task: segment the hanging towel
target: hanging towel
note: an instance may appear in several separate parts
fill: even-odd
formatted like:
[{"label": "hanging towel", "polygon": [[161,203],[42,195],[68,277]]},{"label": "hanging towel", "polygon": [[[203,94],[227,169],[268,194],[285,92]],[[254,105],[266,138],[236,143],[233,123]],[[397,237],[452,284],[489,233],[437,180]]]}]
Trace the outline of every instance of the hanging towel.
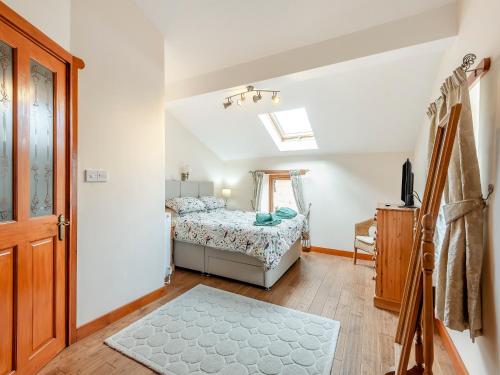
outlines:
[{"label": "hanging towel", "polygon": [[290,208],[284,207],[280,207],[282,208],[277,208],[275,212],[276,216],[277,216],[282,219],[290,219],[294,218],[297,214],[298,213],[294,210]]},{"label": "hanging towel", "polygon": [[254,223],[255,226],[275,226],[280,224],[281,223],[281,219],[274,214],[268,213],[256,213],[256,219]]}]

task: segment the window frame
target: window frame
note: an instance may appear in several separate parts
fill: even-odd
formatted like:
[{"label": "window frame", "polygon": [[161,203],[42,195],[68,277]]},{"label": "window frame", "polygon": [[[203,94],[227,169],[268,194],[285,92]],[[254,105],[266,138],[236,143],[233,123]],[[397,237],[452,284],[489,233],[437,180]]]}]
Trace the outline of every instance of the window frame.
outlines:
[{"label": "window frame", "polygon": [[[317,150],[318,148],[317,139],[309,119],[307,111],[305,107],[300,107],[284,111],[270,112],[258,114],[260,120],[279,151],[283,152],[290,151],[296,151]],[[293,111],[295,110],[303,110],[307,122],[309,126],[308,130],[300,131],[294,133],[285,131],[286,126],[283,126],[287,123],[279,121],[278,113]]]},{"label": "window frame", "polygon": [[289,174],[281,173],[277,174],[270,174],[269,177],[269,212],[272,212],[274,204],[274,181],[277,180],[291,180]]},{"label": "window frame", "polygon": [[274,113],[267,113],[268,116],[271,122],[275,128],[280,137],[282,142],[293,140],[297,140],[299,141],[303,139],[315,138],[314,137],[314,133],[312,130],[307,132],[297,133],[293,134],[286,134],[282,128],[278,119],[277,118]]}]

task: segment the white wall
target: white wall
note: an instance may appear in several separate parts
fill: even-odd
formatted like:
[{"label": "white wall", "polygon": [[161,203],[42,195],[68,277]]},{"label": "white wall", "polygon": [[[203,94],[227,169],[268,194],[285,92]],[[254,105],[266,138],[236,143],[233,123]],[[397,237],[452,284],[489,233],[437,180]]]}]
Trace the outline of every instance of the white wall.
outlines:
[{"label": "white wall", "polygon": [[[162,286],[166,264],[164,218],[164,180],[165,176],[164,119],[164,71],[163,38],[145,18],[133,0],[74,0],[71,9],[71,41],[72,53],[82,58],[87,65],[80,75],[79,107],[78,274],[77,323],[80,325],[150,292]],[[109,174],[109,183],[83,183],[83,171],[88,168],[105,169]]]},{"label": "white wall", "polygon": [[[164,119],[164,69],[163,38],[148,21],[133,0],[43,0],[6,0],[7,4],[61,45],[86,61],[86,67],[80,74],[79,110],[78,259],[77,323],[78,326],[162,286],[166,264],[164,218],[164,180],[165,176]],[[109,173],[109,182],[104,184],[83,183],[83,171],[87,168],[106,169]]]},{"label": "white wall", "polygon": [[245,209],[250,209],[250,202],[252,195],[252,182],[248,171],[254,169],[309,169],[310,171],[303,179],[306,200],[312,203],[311,220],[311,241],[313,246],[352,251],[354,223],[373,217],[378,202],[400,202],[401,166],[407,157],[412,157],[412,152],[400,153],[343,154],[324,156],[281,157],[227,162],[225,185],[232,188],[233,196],[229,202],[230,207]]},{"label": "white wall", "polygon": [[[401,165],[407,157],[412,157],[412,152],[398,153],[344,154],[322,156],[302,156],[239,160],[223,162],[167,111],[166,122],[166,178],[179,179],[181,166],[188,163],[192,170],[190,178],[194,180],[209,180],[215,182],[217,195],[222,187],[232,188],[232,196],[227,203],[230,208],[251,210],[252,183],[249,171],[255,169],[289,169],[298,168],[311,169],[304,179],[304,187],[307,201],[312,203],[311,226],[312,245],[317,246],[352,251],[354,223],[372,217],[378,202],[399,202],[401,178]],[[268,200],[268,185],[263,188],[263,202]]]},{"label": "white wall", "polygon": [[3,0],[6,4],[31,23],[67,50],[70,50],[70,20],[71,0],[65,0]]},{"label": "white wall", "polygon": [[[466,0],[460,2],[459,33],[453,45],[446,53],[440,68],[440,73],[436,80],[433,99],[438,96],[438,89],[444,79],[456,67],[460,65],[462,57],[467,53],[474,52],[479,58],[492,57],[492,69],[481,81],[481,101],[479,137],[479,161],[484,195],[488,183],[494,183],[497,191],[500,187],[500,176],[498,172],[500,156],[500,89],[500,23],[497,18],[500,13],[500,2],[496,0]],[[451,336],[470,374],[498,374],[500,367],[500,333],[498,325],[500,316],[500,201],[494,197],[497,193],[491,197],[488,214],[487,243],[483,268],[483,336],[477,339],[475,344],[471,343],[468,332],[463,333],[450,331]],[[424,126],[415,150],[417,189],[423,191],[427,134],[428,126]]]},{"label": "white wall", "polygon": [[[352,251],[354,223],[372,217],[378,202],[400,202],[401,166],[407,157],[413,158],[412,152],[386,153],[340,154],[321,156],[304,156],[280,157],[231,161],[222,161],[196,137],[192,134],[173,116],[167,110],[166,115],[166,179],[180,179],[180,167],[188,163],[191,167],[190,179],[215,181],[217,195],[222,187],[232,188],[232,197],[228,202],[229,207],[251,211],[252,183],[249,171],[255,169],[289,169],[298,168],[311,169],[304,179],[306,199],[312,203],[311,226],[312,245],[329,248]],[[263,202],[268,200],[268,185],[263,188]]]},{"label": "white wall", "polygon": [[179,180],[181,167],[187,164],[191,167],[190,180],[198,181],[202,180],[214,182],[217,194],[220,190],[224,175],[224,164],[216,155],[188,130],[172,115],[166,110],[166,120],[165,145],[166,149],[165,156],[165,166],[166,178]]}]

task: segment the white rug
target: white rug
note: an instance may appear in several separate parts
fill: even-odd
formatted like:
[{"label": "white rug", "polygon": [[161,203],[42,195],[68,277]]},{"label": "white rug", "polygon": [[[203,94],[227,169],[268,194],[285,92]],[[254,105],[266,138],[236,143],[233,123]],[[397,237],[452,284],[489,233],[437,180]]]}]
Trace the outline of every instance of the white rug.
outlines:
[{"label": "white rug", "polygon": [[161,374],[218,374],[229,375],[252,374],[278,374],[295,375],[330,374],[337,340],[340,328],[340,322],[256,300],[203,285],[199,285],[149,314],[106,340],[106,344]]}]

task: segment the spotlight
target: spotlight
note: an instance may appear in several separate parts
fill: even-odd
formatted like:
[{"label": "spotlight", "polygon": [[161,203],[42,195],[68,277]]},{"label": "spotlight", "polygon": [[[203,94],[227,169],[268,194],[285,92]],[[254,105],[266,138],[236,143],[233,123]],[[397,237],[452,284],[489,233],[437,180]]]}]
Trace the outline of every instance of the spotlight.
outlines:
[{"label": "spotlight", "polygon": [[243,103],[245,100],[245,95],[243,94],[241,94],[240,99],[237,100],[237,104],[240,106],[244,104]]},{"label": "spotlight", "polygon": [[246,91],[235,93],[231,95],[224,98],[223,104],[224,110],[234,104],[233,101],[239,106],[243,106],[247,97],[252,98],[254,103],[262,102],[262,94],[265,93],[267,99],[267,94],[269,94],[273,103],[276,104],[280,103],[281,99],[279,90],[271,89],[257,89],[253,86],[250,85],[246,87]]},{"label": "spotlight", "polygon": [[259,90],[256,95],[253,96],[253,101],[256,103],[262,99],[262,96]]}]

